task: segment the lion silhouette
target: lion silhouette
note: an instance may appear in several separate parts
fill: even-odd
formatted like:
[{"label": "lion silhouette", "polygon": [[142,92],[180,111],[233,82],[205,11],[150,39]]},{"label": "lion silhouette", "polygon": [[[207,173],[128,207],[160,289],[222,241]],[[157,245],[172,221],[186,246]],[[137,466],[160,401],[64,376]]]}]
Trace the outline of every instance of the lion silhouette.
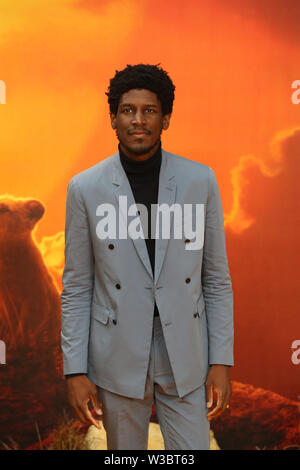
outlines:
[{"label": "lion silhouette", "polygon": [[1,316],[0,338],[7,341],[7,357],[12,346],[17,350],[17,346],[28,345],[34,340],[39,342],[41,347],[44,343],[57,341],[59,330],[60,301],[59,294],[47,269],[40,253],[32,237],[32,230],[43,215],[45,210],[42,204],[36,200],[18,200],[6,198],[0,198],[0,282]]},{"label": "lion silhouette", "polygon": [[37,200],[2,196],[0,200],[0,339],[6,344],[6,365],[0,365],[0,440],[5,442],[9,436],[21,445],[30,445],[36,437],[35,421],[41,430],[53,425],[56,416],[62,412],[61,405],[65,406],[65,384],[62,373],[62,362],[60,348],[60,296],[33,237],[33,229],[44,214],[45,209],[42,203]]}]

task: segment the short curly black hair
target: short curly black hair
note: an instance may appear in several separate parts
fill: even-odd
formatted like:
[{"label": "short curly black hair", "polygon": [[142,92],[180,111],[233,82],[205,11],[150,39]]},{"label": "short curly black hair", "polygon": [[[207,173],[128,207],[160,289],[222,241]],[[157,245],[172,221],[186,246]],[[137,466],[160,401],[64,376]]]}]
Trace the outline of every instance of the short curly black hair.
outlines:
[{"label": "short curly black hair", "polygon": [[141,64],[137,64],[135,65],[128,65],[121,71],[116,70],[115,76],[110,80],[110,84],[108,88],[108,92],[105,93],[108,97],[110,112],[115,115],[117,112],[120,99],[122,94],[132,89],[146,89],[155,92],[161,104],[163,115],[170,114],[173,108],[174,95],[175,87],[167,72],[157,65]]}]

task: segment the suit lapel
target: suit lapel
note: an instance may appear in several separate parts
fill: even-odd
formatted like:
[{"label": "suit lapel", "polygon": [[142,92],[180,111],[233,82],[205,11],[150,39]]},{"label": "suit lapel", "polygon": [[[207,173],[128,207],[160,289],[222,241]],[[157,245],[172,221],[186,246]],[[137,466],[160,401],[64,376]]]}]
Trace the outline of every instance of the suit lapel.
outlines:
[{"label": "suit lapel", "polygon": [[[125,214],[123,209],[122,204],[120,206],[120,196],[127,196],[127,210],[131,205],[135,204],[134,196],[133,195],[130,184],[127,177],[120,160],[119,153],[115,154],[113,172],[112,182],[114,186],[114,190],[118,208],[126,221],[127,219],[127,224],[126,228],[128,234],[128,223],[129,221],[128,214]],[[145,240],[144,238],[131,239],[139,256],[150,276],[153,278],[152,268],[151,265]]]},{"label": "suit lapel", "polygon": [[[159,180],[158,202],[158,206],[162,204],[166,204],[170,206],[174,203],[176,194],[176,183],[171,158],[167,152],[162,149],[162,159]],[[119,203],[120,201],[120,196],[127,196],[127,208],[136,203],[135,202],[129,181],[123,168],[120,160],[119,153],[114,155],[114,161],[112,181],[118,208],[122,209]],[[156,283],[159,277],[168,245],[169,239],[162,239],[160,236],[155,243],[155,265],[154,282]],[[136,239],[131,239],[139,256],[150,276],[153,278],[152,269],[145,240],[144,238],[140,238]],[[173,221],[174,217],[171,215],[170,232],[172,234]],[[127,221],[127,230],[128,228],[128,219],[127,214],[123,214],[123,215]]]},{"label": "suit lapel", "polygon": [[[167,152],[162,149],[162,161],[160,173],[159,184],[158,207],[162,204],[167,204],[170,206],[174,203],[176,194],[176,183],[171,158]],[[159,277],[168,245],[169,239],[163,239],[160,237],[156,239],[155,248],[155,273],[154,280],[155,285]],[[170,234],[172,234],[173,220],[174,217],[172,215],[170,223]],[[157,217],[156,218],[156,227],[158,222]]]}]

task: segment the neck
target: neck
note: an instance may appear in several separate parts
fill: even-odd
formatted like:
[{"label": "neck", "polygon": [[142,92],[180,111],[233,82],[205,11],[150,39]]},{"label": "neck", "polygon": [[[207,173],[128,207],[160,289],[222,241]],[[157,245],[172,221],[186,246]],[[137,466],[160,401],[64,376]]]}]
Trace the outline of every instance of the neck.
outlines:
[{"label": "neck", "polygon": [[129,158],[136,161],[142,161],[146,160],[150,158],[155,154],[158,149],[160,145],[160,139],[159,139],[154,146],[145,153],[138,155],[134,153],[132,153],[126,146],[125,148],[121,142],[120,144],[120,148],[125,155]]}]

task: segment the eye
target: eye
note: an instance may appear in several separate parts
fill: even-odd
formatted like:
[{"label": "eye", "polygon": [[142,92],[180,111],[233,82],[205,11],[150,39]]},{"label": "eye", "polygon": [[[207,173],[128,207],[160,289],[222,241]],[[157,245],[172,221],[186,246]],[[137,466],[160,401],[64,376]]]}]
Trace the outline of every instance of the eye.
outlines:
[{"label": "eye", "polygon": [[145,111],[148,113],[153,113],[156,111],[152,108],[147,108]]},{"label": "eye", "polygon": [[127,113],[133,112],[132,111],[132,109],[130,108],[123,108],[122,112],[126,114]]}]

